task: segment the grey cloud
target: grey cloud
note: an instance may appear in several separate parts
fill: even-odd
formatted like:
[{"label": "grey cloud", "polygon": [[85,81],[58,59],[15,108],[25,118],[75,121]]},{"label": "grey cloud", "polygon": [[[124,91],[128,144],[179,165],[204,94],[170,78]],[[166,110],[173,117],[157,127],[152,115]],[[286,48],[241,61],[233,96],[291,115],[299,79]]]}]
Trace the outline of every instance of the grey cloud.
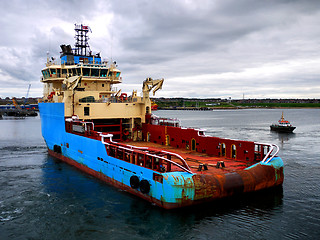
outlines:
[{"label": "grey cloud", "polygon": [[[73,24],[77,22],[95,24],[90,28],[94,29],[90,43],[93,50],[101,50],[104,57],[113,56],[123,73],[125,83],[137,84],[146,77],[166,77],[166,82],[163,91],[158,92],[159,96],[173,94],[171,88],[180,88],[177,94],[187,97],[200,96],[215,97],[218,91],[213,92],[207,89],[213,89],[223,81],[225,92],[236,97],[242,97],[239,88],[249,89],[253,94],[267,96],[272,88],[282,89],[279,93],[288,95],[297,93],[293,86],[302,86],[309,87],[317,83],[319,76],[317,65],[320,61],[318,56],[320,33],[320,1],[290,1],[280,0],[262,1],[250,0],[238,1],[234,0],[208,1],[177,0],[149,1],[98,1],[67,1],[63,0],[53,1],[21,1],[14,0],[0,2],[1,25],[4,36],[0,41],[0,49],[10,49],[6,52],[14,55],[13,64],[0,60],[0,83],[5,81],[1,76],[1,71],[19,81],[38,81],[48,50],[54,57],[59,57],[60,44],[74,44]],[[181,80],[195,78],[195,83],[176,83],[177,79]],[[101,22],[100,16],[109,15],[112,22]],[[218,77],[222,75],[232,74],[232,79]],[[260,70],[261,74],[243,74]],[[99,42],[93,38],[97,32],[99,36]],[[206,86],[206,91],[201,91],[199,86]],[[312,62],[307,66],[303,67],[304,62]],[[274,69],[267,66],[280,66]],[[14,63],[20,68],[15,70]],[[291,81],[291,86],[286,85]],[[191,90],[197,87],[197,91]]]}]

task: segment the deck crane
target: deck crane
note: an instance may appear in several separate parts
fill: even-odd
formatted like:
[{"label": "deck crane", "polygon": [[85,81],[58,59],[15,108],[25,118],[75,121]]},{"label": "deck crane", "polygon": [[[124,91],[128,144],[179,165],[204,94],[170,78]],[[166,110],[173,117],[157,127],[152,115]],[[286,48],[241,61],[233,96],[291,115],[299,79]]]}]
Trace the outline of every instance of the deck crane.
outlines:
[{"label": "deck crane", "polygon": [[162,88],[162,86],[164,81],[163,77],[162,79],[158,79],[154,80],[153,79],[149,77],[143,83],[143,89],[142,87],[143,93],[143,97],[145,98],[149,98],[149,93],[153,88],[153,95],[155,95],[155,92]]}]

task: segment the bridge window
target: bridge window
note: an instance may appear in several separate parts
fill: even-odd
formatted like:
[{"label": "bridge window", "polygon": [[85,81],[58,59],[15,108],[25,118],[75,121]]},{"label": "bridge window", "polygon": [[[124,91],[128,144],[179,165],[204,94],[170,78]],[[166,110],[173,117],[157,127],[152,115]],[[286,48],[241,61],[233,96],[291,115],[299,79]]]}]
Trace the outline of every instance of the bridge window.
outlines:
[{"label": "bridge window", "polygon": [[83,77],[84,76],[90,76],[90,68],[82,68]]},{"label": "bridge window", "polygon": [[56,69],[50,69],[51,74],[54,75],[56,74]]},{"label": "bridge window", "polygon": [[120,72],[113,71],[115,72],[110,71],[109,72],[108,76],[111,77],[113,76],[117,78],[120,76]]},{"label": "bridge window", "polygon": [[99,69],[95,68],[92,68],[91,71],[91,76],[98,77],[99,77]]},{"label": "bridge window", "polygon": [[107,77],[108,71],[108,69],[101,69],[101,77]]},{"label": "bridge window", "polygon": [[62,77],[66,77],[67,75],[67,69],[62,69]]},{"label": "bridge window", "polygon": [[50,77],[49,70],[47,69],[48,70],[43,70],[42,72],[43,76],[45,79],[49,77]]},{"label": "bridge window", "polygon": [[73,76],[77,76],[78,75],[77,70],[76,68],[72,68],[72,74]]}]

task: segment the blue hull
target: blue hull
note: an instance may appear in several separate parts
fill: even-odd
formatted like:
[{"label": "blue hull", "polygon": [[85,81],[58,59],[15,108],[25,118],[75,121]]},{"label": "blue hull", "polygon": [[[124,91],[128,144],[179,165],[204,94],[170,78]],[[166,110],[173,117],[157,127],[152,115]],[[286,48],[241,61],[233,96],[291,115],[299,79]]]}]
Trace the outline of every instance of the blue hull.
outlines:
[{"label": "blue hull", "polygon": [[[106,150],[105,145],[100,141],[65,132],[64,103],[39,103],[39,107],[41,122],[42,135],[51,154],[105,181],[157,204],[164,205],[177,205],[177,197],[182,194],[182,189],[180,192],[171,185],[179,178],[182,183],[173,185],[179,185],[184,183],[184,181],[191,182],[193,174],[182,172],[163,174],[165,180],[161,183],[153,180],[153,175],[154,171],[108,156]],[[150,182],[150,192],[146,195],[137,190],[130,187],[130,177],[134,175],[138,176],[140,181],[144,179]],[[55,145],[61,146],[61,154],[55,153],[54,148]],[[190,196],[193,194],[190,192]]]},{"label": "blue hull", "polygon": [[[156,204],[157,205],[168,209],[191,205],[227,196],[233,194],[231,189],[225,189],[220,186],[214,176],[202,176],[202,174],[193,174],[186,172],[175,172],[161,173],[108,156],[105,145],[101,141],[89,138],[66,132],[65,128],[64,107],[64,103],[39,103],[39,107],[41,122],[42,134],[48,148],[50,154],[102,180]],[[249,174],[250,169],[258,168],[267,169],[270,173],[275,175],[271,183],[265,183],[264,188],[282,184],[283,178],[283,162],[279,157],[275,157],[270,163],[266,164],[259,163],[251,167],[245,174]],[[146,194],[138,188],[133,188],[129,178],[136,175],[140,180],[147,180],[150,185],[150,191]],[[253,186],[243,186],[242,192],[259,190],[261,183],[257,179]],[[227,179],[239,178],[241,174],[235,173],[229,173]],[[154,178],[154,174],[163,176],[163,180],[161,183]],[[198,191],[204,191],[204,194],[200,196]],[[57,146],[59,146],[59,151],[56,150]]]}]

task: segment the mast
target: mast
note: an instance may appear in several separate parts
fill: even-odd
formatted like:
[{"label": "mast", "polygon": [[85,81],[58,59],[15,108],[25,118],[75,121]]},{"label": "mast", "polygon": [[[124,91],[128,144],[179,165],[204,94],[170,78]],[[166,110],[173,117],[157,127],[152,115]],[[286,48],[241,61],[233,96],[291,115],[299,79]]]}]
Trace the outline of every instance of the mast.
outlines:
[{"label": "mast", "polygon": [[92,32],[89,26],[84,25],[80,24],[80,25],[75,24],[75,33],[76,31],[75,38],[76,41],[75,44],[74,54],[80,56],[91,56],[92,54],[88,41],[89,40],[88,33],[89,31]]}]

